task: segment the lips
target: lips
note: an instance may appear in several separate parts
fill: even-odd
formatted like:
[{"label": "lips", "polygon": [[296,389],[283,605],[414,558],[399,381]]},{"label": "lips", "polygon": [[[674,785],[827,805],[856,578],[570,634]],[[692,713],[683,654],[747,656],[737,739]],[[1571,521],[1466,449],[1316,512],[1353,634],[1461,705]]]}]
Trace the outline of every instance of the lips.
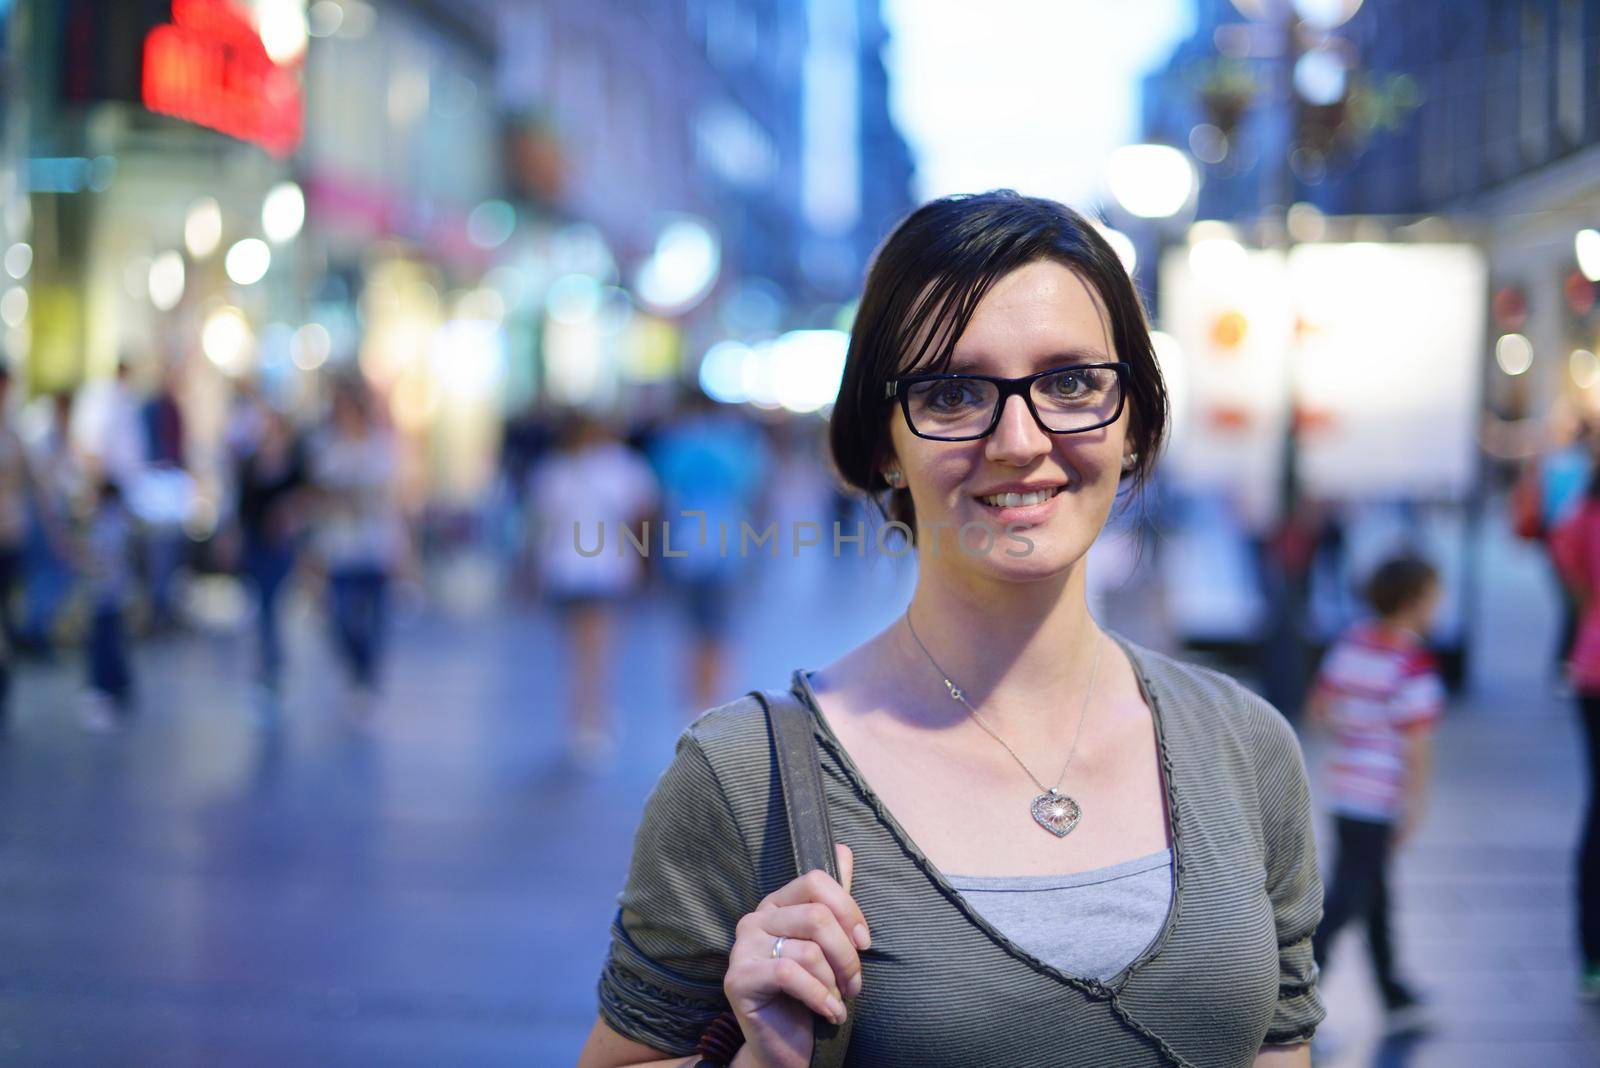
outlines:
[{"label": "lips", "polygon": [[1049,518],[1056,508],[1056,501],[1067,486],[1043,486],[1025,493],[1013,490],[973,498],[987,515],[993,516],[997,523],[1036,526]]},{"label": "lips", "polygon": [[1054,486],[1021,492],[1011,491],[979,496],[978,500],[987,506],[995,508],[1007,508],[1030,507],[1042,504],[1056,496],[1064,487]]}]

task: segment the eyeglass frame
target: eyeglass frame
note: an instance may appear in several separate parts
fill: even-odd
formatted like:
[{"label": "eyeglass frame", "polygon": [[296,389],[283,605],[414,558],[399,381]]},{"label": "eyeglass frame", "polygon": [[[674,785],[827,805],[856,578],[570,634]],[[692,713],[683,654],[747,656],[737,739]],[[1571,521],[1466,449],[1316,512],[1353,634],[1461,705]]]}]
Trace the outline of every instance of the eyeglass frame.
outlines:
[{"label": "eyeglass frame", "polygon": [[[926,440],[953,442],[978,440],[990,436],[997,427],[1010,395],[1021,395],[1028,410],[1041,430],[1049,434],[1075,434],[1099,429],[1116,422],[1123,412],[1130,383],[1131,366],[1125,360],[1113,362],[1069,364],[1047,369],[1018,378],[962,373],[927,373],[899,376],[885,383],[885,400],[898,399],[905,423],[914,435]],[[976,380],[994,383],[1000,391],[990,423],[981,433],[959,437],[943,437],[922,433],[916,429],[909,408],[909,391],[906,386],[920,382],[942,380],[971,381]],[[1038,379],[1072,370],[1108,368],[1114,370],[1118,378],[1118,401],[1116,409],[1110,417],[1093,425],[1065,430],[1053,430],[1045,425],[1036,408],[1031,393],[1031,385]]]}]

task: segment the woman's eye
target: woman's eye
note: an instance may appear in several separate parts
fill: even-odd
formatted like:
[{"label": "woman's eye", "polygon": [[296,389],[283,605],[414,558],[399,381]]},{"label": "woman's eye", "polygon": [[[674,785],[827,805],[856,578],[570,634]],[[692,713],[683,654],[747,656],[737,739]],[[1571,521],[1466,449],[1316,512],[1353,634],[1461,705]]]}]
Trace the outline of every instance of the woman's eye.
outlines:
[{"label": "woman's eye", "polygon": [[933,397],[933,403],[935,407],[944,408],[955,408],[972,402],[972,392],[969,387],[961,384],[950,384],[942,387],[936,391]]},{"label": "woman's eye", "polygon": [[1092,371],[1064,373],[1046,380],[1045,394],[1049,399],[1065,401],[1083,401],[1101,396],[1109,387],[1100,374]]}]

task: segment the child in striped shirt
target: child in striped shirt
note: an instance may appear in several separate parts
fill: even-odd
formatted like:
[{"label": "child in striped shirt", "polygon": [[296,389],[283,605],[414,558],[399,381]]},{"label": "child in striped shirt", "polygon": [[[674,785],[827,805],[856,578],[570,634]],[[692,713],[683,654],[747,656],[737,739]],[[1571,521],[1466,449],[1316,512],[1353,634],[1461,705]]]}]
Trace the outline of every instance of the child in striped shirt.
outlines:
[{"label": "child in striped shirt", "polygon": [[1337,861],[1325,898],[1324,917],[1312,943],[1320,967],[1337,932],[1349,919],[1364,920],[1373,962],[1392,1030],[1418,1023],[1420,1002],[1395,973],[1389,916],[1389,866],[1394,848],[1410,837],[1421,817],[1429,773],[1432,731],[1443,710],[1445,691],[1434,659],[1424,643],[1442,592],[1436,571],[1427,563],[1409,555],[1388,560],[1374,571],[1364,591],[1376,617],[1350,627],[1330,648],[1319,670],[1309,702],[1312,727],[1331,733],[1331,767],[1327,783],[1337,840]]}]

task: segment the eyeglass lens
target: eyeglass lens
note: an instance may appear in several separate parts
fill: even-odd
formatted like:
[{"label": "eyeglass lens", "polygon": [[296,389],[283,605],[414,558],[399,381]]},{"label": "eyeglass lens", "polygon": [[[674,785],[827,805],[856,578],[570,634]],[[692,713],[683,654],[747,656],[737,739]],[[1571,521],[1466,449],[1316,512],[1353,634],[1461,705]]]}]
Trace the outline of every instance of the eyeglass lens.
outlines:
[{"label": "eyeglass lens", "polygon": [[[907,409],[915,432],[934,437],[963,437],[983,434],[994,419],[1001,391],[995,383],[976,379],[946,378],[912,382],[907,393]],[[1120,377],[1113,368],[1071,368],[1033,380],[1029,394],[1041,422],[1049,431],[1064,432],[1087,429],[1109,421],[1120,401]]]}]

